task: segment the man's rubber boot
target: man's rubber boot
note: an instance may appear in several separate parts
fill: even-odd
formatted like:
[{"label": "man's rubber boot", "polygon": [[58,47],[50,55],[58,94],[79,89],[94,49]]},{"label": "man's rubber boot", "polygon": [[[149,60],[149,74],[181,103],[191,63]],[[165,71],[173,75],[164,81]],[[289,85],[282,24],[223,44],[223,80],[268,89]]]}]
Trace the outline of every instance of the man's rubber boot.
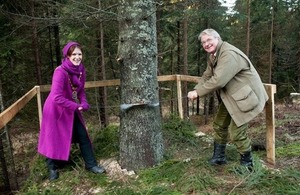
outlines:
[{"label": "man's rubber boot", "polygon": [[209,161],[210,164],[213,165],[222,165],[227,163],[225,155],[226,144],[219,144],[215,142],[214,143],[214,152],[212,157]]},{"label": "man's rubber boot", "polygon": [[240,154],[241,158],[240,161],[240,165],[247,168],[251,173],[253,170],[253,161],[251,151],[249,151],[243,154]]}]

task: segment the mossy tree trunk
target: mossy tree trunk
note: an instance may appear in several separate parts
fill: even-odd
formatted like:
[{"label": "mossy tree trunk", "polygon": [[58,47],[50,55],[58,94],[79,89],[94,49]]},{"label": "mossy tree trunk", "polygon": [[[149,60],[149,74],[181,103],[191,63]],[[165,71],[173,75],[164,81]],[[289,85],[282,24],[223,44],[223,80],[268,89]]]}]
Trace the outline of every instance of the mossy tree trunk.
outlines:
[{"label": "mossy tree trunk", "polygon": [[163,142],[161,128],[161,119],[159,107],[159,91],[157,77],[157,47],[156,24],[156,11],[155,2],[151,0],[121,0],[119,8],[119,40],[118,57],[117,59],[120,64],[121,76],[121,106],[120,143],[120,165],[127,170],[137,170],[155,165],[161,161],[163,157]]}]

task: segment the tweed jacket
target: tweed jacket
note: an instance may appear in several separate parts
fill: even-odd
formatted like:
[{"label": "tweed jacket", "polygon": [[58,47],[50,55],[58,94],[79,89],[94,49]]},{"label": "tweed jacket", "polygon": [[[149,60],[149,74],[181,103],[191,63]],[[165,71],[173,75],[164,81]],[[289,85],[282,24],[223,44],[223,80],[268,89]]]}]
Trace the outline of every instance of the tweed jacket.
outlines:
[{"label": "tweed jacket", "polygon": [[219,96],[226,107],[229,113],[238,127],[248,122],[261,113],[264,108],[265,104],[268,99],[268,96],[258,73],[246,55],[240,50],[227,42],[219,41],[214,60],[210,56],[210,61],[198,84],[194,88],[197,92],[198,96],[204,96],[214,91],[217,91]]}]

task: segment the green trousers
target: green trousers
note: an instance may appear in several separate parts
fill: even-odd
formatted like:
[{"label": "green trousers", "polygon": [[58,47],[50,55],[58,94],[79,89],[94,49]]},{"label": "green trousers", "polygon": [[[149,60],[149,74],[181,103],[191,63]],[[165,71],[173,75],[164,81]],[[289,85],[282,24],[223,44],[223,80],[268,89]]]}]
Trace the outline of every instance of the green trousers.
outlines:
[{"label": "green trousers", "polygon": [[227,110],[225,106],[222,101],[219,107],[217,114],[215,117],[213,124],[214,134],[214,141],[219,144],[225,144],[229,141],[235,145],[236,146],[239,153],[243,154],[248,151],[251,151],[251,141],[247,135],[248,123],[238,127],[237,126],[231,117]]}]

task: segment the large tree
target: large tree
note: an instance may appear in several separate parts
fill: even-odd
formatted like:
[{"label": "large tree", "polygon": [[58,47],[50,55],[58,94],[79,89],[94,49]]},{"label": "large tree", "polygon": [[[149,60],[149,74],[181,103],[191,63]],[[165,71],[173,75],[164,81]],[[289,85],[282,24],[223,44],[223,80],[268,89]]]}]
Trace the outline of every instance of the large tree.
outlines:
[{"label": "large tree", "polygon": [[120,165],[129,170],[138,170],[143,168],[152,166],[162,161],[163,155],[163,142],[161,128],[161,119],[159,107],[157,72],[157,47],[156,24],[156,8],[154,0],[121,0],[119,8],[119,37],[118,60],[120,64],[121,74],[121,113],[120,136]]}]

